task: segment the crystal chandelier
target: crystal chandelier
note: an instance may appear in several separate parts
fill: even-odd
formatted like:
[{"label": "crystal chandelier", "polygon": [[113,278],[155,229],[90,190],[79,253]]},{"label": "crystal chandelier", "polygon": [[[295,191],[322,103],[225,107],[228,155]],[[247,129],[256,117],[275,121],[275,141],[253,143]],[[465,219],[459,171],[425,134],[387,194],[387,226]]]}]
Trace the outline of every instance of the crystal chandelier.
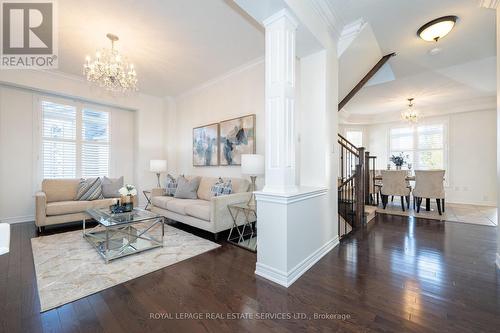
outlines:
[{"label": "crystal chandelier", "polygon": [[96,52],[94,61],[90,56],[87,56],[84,66],[84,74],[87,80],[101,87],[113,92],[120,92],[137,91],[137,75],[133,64],[129,64],[119,53],[114,47],[115,42],[119,39],[116,35],[109,33],[105,36],[111,41],[111,49],[104,49]]},{"label": "crystal chandelier", "polygon": [[402,120],[411,123],[417,123],[419,119],[419,115],[417,111],[414,107],[414,106],[413,102],[414,98],[408,98],[409,106],[408,104],[408,109],[402,112],[401,115]]}]

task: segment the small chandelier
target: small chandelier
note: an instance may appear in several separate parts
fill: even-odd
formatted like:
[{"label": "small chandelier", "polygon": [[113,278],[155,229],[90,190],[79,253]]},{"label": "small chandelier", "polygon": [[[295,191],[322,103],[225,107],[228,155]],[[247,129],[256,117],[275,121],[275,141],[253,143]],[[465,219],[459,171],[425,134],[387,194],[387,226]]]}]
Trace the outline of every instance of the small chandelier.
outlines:
[{"label": "small chandelier", "polygon": [[120,39],[116,35],[109,33],[105,36],[111,41],[111,49],[104,49],[96,52],[94,61],[90,56],[86,56],[84,67],[84,74],[87,80],[107,90],[114,92],[122,92],[137,91],[137,75],[133,64],[129,64],[119,53],[114,47],[114,43]]},{"label": "small chandelier", "polygon": [[402,112],[401,115],[402,120],[411,123],[417,123],[419,119],[419,115],[417,110],[414,107],[414,106],[413,102],[414,98],[408,98],[409,106],[408,104],[408,109]]}]

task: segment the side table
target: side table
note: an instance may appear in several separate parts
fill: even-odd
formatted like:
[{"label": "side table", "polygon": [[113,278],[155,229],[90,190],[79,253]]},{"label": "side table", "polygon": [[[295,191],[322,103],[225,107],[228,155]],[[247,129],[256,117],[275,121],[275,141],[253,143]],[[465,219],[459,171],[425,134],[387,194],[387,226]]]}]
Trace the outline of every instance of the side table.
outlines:
[{"label": "side table", "polygon": [[[247,203],[236,204],[228,205],[228,209],[233,221],[233,225],[228,236],[228,242],[251,251],[256,252],[257,250],[257,214],[255,205],[250,205]],[[242,226],[238,226],[237,221],[240,216],[244,218]],[[254,221],[256,225],[252,225]],[[233,233],[237,233],[234,236]]]},{"label": "side table", "polygon": [[146,197],[147,203],[144,209],[147,210],[148,210],[148,207],[152,204],[151,201],[151,191],[148,190],[144,190],[143,192],[145,199]]}]

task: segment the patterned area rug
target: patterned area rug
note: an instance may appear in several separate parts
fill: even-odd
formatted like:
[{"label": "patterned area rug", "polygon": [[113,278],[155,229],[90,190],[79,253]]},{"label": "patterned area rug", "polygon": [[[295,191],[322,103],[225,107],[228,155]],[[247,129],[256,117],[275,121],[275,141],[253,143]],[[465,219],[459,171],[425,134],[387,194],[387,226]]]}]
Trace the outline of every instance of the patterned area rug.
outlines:
[{"label": "patterned area rug", "polygon": [[425,211],[425,201],[423,202],[419,213],[416,212],[411,205],[409,210],[405,208],[405,212],[402,211],[399,197],[395,197],[393,202],[389,201],[386,209],[382,209],[382,204],[377,208],[376,212],[380,214],[387,214],[405,216],[411,216],[419,218],[438,220],[445,221],[481,225],[493,227],[497,227],[497,208],[495,207],[448,203],[446,205],[446,211],[441,215],[439,216],[435,200],[432,201],[430,211]]},{"label": "patterned area rug", "polygon": [[[165,224],[164,247],[151,250],[114,260],[107,265],[92,245],[87,242],[82,236],[82,231],[74,231],[65,233],[39,237],[31,239],[40,303],[42,312],[46,311],[141,276],[216,248],[220,245]],[[161,226],[152,229],[152,234],[159,236],[161,232]]]}]

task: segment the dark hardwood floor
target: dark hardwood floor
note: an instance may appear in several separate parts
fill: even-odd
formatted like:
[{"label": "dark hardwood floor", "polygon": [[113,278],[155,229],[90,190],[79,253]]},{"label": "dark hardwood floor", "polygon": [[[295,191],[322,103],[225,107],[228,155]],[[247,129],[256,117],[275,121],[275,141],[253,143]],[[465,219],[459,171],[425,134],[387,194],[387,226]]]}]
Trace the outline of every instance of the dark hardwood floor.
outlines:
[{"label": "dark hardwood floor", "polygon": [[[333,331],[434,332],[500,332],[500,276],[494,265],[496,246],[496,230],[492,227],[414,219],[388,215],[378,215],[374,223],[346,239],[288,289],[279,286],[254,275],[256,257],[253,253],[222,242],[222,247],[50,311],[40,314],[38,297],[30,241],[36,234],[33,224],[12,224],[11,253],[0,257],[0,332],[258,332],[329,332]],[[261,317],[276,316],[268,319],[220,319],[231,313],[253,314]],[[200,314],[214,319],[178,319],[184,314]],[[314,314],[337,314],[336,318],[314,319]],[[175,319],[150,319],[162,315],[171,314]],[[288,313],[299,317],[286,319]],[[313,320],[301,319],[305,315]],[[62,229],[47,232],[66,231]]]}]

